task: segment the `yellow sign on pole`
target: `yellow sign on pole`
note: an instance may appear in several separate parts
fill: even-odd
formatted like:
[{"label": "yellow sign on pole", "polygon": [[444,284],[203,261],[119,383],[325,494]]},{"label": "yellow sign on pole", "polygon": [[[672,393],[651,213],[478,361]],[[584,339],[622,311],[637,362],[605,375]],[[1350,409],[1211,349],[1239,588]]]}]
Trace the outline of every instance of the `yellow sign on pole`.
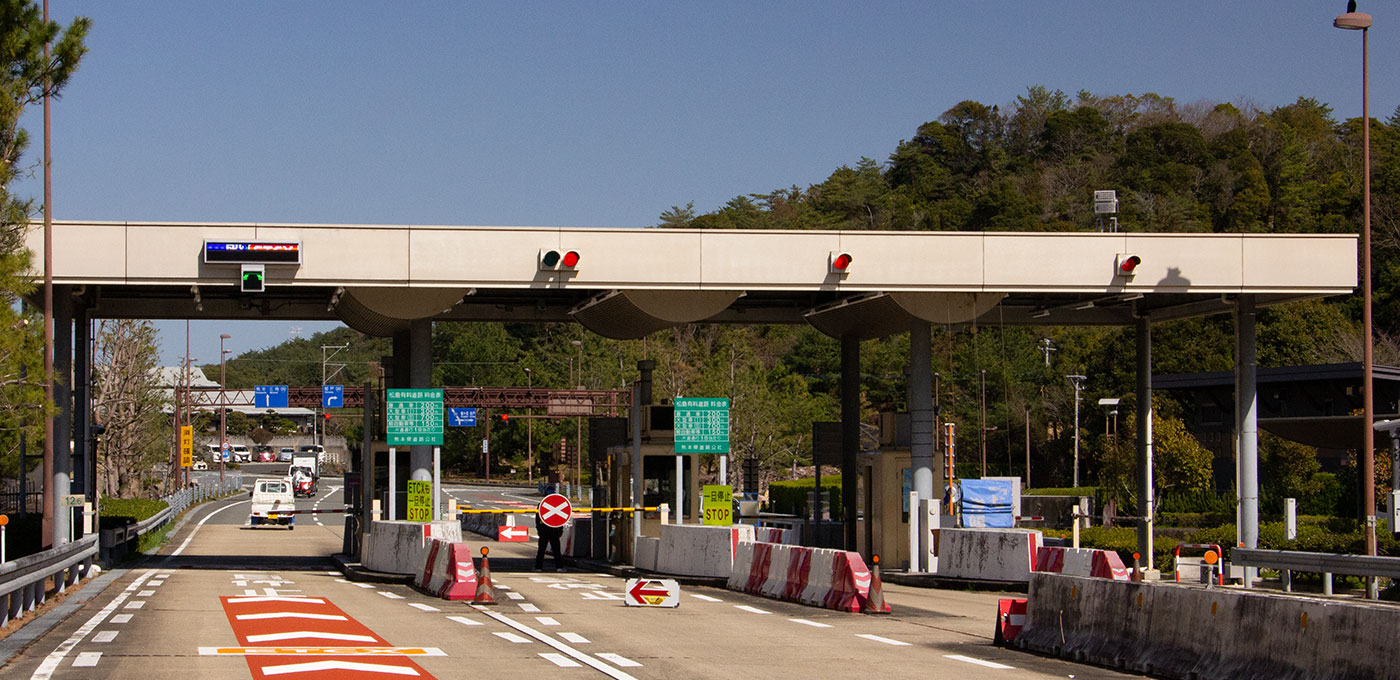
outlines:
[{"label": "yellow sign on pole", "polygon": [[703,524],[710,525],[729,526],[733,524],[733,498],[731,485],[704,485],[702,492],[702,510]]},{"label": "yellow sign on pole", "polygon": [[428,480],[408,480],[407,485],[407,520],[417,522],[428,522],[432,520],[432,482]]},{"label": "yellow sign on pole", "polygon": [[180,466],[186,468],[193,467],[193,430],[192,426],[181,426],[180,431]]}]

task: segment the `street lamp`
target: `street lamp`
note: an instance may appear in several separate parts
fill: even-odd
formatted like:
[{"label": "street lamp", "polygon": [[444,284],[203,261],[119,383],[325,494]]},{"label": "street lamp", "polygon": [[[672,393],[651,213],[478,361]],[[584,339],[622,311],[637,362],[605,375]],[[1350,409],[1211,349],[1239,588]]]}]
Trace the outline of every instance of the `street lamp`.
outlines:
[{"label": "street lamp", "polygon": [[1079,488],[1079,459],[1080,437],[1079,427],[1080,401],[1083,381],[1087,380],[1087,377],[1083,375],[1069,375],[1065,376],[1073,383],[1075,394],[1074,435],[1073,478],[1073,488]]},{"label": "street lamp", "polygon": [[228,447],[226,429],[226,416],[227,404],[225,358],[232,351],[224,349],[224,341],[232,337],[227,334],[220,334],[220,451],[219,456],[220,486],[224,484],[225,457]]},{"label": "street lamp", "polygon": [[[1367,555],[1377,555],[1374,454],[1372,425],[1374,418],[1372,379],[1373,375],[1373,347],[1370,222],[1371,218],[1369,132],[1369,76],[1368,41],[1372,18],[1369,14],[1356,12],[1355,0],[1348,1],[1347,12],[1336,17],[1333,25],[1337,28],[1361,31],[1363,44],[1363,125],[1362,130],[1363,152],[1363,220],[1361,244],[1363,303],[1363,382],[1362,387],[1363,409],[1363,437],[1361,441],[1361,461],[1363,472],[1363,511],[1365,515]],[[1375,580],[1368,577],[1368,594],[1374,596]]]}]

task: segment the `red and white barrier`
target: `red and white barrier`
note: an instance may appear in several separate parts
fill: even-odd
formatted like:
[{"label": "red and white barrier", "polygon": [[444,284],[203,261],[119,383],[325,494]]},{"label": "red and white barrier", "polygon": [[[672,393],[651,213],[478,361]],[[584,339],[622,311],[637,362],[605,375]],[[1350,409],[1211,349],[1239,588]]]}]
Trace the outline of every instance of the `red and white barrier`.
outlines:
[{"label": "red and white barrier", "polygon": [[1116,552],[1098,549],[1080,549],[1057,547],[1040,547],[1037,553],[1035,571],[1060,573],[1068,575],[1126,581],[1130,580],[1129,570],[1124,565]]},{"label": "red and white barrier", "polygon": [[753,541],[753,527],[746,525],[723,526],[679,525],[666,524],[660,527],[660,542],[657,557],[657,571],[661,573],[696,576],[729,577],[733,567],[737,546]]},{"label": "red and white barrier", "polygon": [[938,572],[940,576],[980,580],[1027,582],[1035,566],[1041,535],[1038,530],[985,528],[945,528],[938,531]]},{"label": "red and white barrier", "polygon": [[775,527],[754,527],[755,540],[759,542],[777,543],[791,545],[798,545],[798,532],[793,529],[787,529]]},{"label": "red and white barrier", "polygon": [[427,551],[427,559],[421,571],[415,574],[414,584],[431,594],[444,599],[453,600],[469,600],[475,597],[477,586],[477,578],[469,546],[463,542],[452,542],[434,539]]},{"label": "red and white barrier", "polygon": [[994,644],[1002,645],[1012,642],[1018,637],[1026,622],[1028,600],[1023,598],[1008,598],[998,600],[998,614],[994,634]]},{"label": "red and white barrier", "polygon": [[831,609],[858,612],[865,606],[871,583],[871,575],[859,553],[759,542],[742,542],[737,545],[733,569],[727,584],[727,588],[781,600],[802,603]]}]

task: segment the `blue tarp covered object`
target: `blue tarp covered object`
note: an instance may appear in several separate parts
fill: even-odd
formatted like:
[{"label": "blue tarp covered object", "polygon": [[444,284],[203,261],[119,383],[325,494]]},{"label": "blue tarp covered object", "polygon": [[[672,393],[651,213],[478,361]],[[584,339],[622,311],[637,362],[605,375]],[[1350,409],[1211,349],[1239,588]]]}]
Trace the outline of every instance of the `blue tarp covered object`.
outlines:
[{"label": "blue tarp covered object", "polygon": [[961,479],[962,501],[961,505],[964,527],[1013,528],[1012,489],[1011,481],[1006,480],[989,480]]}]

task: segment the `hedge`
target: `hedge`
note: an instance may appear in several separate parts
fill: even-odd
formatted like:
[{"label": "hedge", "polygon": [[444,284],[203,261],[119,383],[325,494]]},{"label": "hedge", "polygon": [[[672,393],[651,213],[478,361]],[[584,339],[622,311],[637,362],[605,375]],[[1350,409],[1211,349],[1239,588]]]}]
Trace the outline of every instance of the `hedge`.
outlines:
[{"label": "hedge", "polygon": [[101,502],[100,528],[115,528],[142,521],[151,517],[169,506],[165,501],[150,499],[103,498]]},{"label": "hedge", "polygon": [[[807,517],[809,513],[807,506],[808,497],[815,485],[815,478],[806,478],[802,479],[774,482],[769,484],[769,512]],[[832,519],[842,519],[841,475],[823,475],[822,486],[830,503],[830,515]]]}]

